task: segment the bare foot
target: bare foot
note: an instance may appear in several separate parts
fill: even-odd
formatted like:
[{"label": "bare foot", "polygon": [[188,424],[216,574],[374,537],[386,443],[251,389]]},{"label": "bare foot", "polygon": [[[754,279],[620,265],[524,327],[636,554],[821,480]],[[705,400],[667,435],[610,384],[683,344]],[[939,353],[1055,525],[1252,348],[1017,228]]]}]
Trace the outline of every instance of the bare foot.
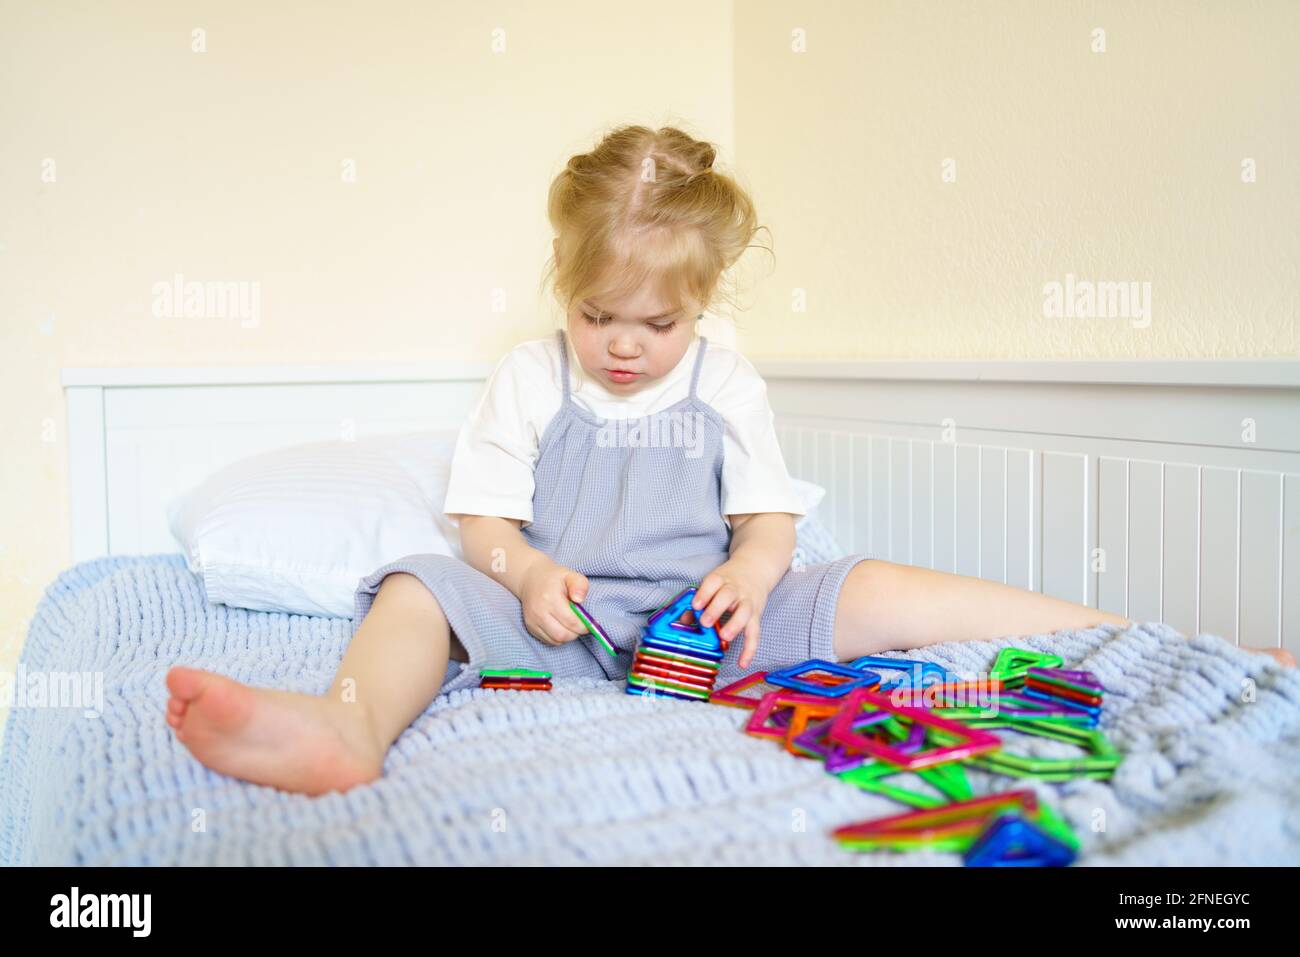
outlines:
[{"label": "bare foot", "polygon": [[1266,654],[1272,657],[1280,664],[1284,667],[1296,668],[1296,660],[1293,654],[1285,649],[1274,647],[1262,648],[1241,646],[1243,650],[1255,653]]},{"label": "bare foot", "polygon": [[362,715],[345,710],[356,707],[316,696],[247,686],[224,676],[179,665],[170,669],[165,679],[171,694],[166,719],[178,738],[202,764],[221,773],[290,791],[317,795],[375,780],[382,772],[384,750],[371,735]]}]

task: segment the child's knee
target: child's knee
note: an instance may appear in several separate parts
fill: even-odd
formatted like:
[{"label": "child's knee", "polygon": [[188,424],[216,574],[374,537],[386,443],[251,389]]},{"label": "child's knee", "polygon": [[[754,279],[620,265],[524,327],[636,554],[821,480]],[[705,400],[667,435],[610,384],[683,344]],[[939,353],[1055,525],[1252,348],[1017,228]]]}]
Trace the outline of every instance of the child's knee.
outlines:
[{"label": "child's knee", "polygon": [[446,618],[437,599],[421,579],[412,573],[402,572],[394,572],[385,576],[376,595],[376,605],[382,599],[396,603],[403,612],[424,617],[431,616],[445,623]]}]

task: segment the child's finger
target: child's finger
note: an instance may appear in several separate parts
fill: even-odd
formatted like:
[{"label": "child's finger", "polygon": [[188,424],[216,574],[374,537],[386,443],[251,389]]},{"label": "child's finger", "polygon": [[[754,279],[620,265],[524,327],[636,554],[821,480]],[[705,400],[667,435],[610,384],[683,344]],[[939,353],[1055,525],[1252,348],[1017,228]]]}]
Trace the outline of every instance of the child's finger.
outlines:
[{"label": "child's finger", "polygon": [[551,644],[552,640],[543,627],[535,622],[526,622],[526,629],[530,635],[540,642],[547,644]]},{"label": "child's finger", "polygon": [[555,614],[556,620],[577,635],[585,634],[587,630],[585,625],[575,612],[571,604],[566,601],[561,611]]},{"label": "child's finger", "polygon": [[702,613],[696,613],[701,625],[707,627],[713,625],[722,614],[731,608],[736,601],[736,595],[734,589],[728,585],[724,585],[713,597]]},{"label": "child's finger", "polygon": [[740,668],[748,668],[757,652],[759,646],[760,632],[760,616],[753,616],[745,630],[745,641],[739,661]]},{"label": "child's finger", "polygon": [[700,617],[699,613],[709,602],[717,591],[724,583],[724,578],[711,571],[700,583],[692,600],[691,607],[696,614],[696,619]]},{"label": "child's finger", "polygon": [[563,579],[567,596],[570,600],[580,603],[585,600],[589,585],[588,580],[580,572],[570,571],[565,574]]},{"label": "child's finger", "polygon": [[718,631],[720,639],[725,642],[729,642],[744,629],[749,620],[752,613],[752,606],[748,600],[742,600],[736,605],[735,610],[719,618]]},{"label": "child's finger", "polygon": [[[581,631],[567,627],[555,614],[547,614],[547,631],[553,642],[560,644],[573,640]],[[581,623],[570,610],[570,614],[581,630]]]}]

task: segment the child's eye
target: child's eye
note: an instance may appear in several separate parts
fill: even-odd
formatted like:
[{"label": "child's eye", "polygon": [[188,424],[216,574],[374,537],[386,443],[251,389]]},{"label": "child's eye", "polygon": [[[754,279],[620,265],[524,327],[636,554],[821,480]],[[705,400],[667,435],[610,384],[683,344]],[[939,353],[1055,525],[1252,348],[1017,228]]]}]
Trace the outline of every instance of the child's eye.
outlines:
[{"label": "child's eye", "polygon": [[608,321],[609,317],[605,316],[596,317],[584,312],[583,314],[585,319],[590,323],[598,326],[603,324]]},{"label": "child's eye", "polygon": [[666,334],[676,325],[675,321],[664,324],[651,324],[651,326],[658,334]]}]

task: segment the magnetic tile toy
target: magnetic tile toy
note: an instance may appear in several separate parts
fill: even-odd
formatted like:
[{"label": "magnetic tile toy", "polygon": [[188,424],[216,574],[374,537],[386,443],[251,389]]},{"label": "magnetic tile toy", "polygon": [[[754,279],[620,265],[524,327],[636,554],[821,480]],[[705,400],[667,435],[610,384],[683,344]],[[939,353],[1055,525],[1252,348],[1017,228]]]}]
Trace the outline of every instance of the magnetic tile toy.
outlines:
[{"label": "magnetic tile toy", "polygon": [[935,830],[958,824],[968,824],[973,821],[981,827],[995,813],[1011,807],[1032,813],[1039,807],[1038,798],[1032,790],[1023,789],[950,803],[929,809],[904,813],[883,818],[873,819],[842,826],[831,832],[837,839],[845,837],[865,837],[880,833],[906,833],[921,838]]},{"label": "magnetic tile toy", "polygon": [[758,704],[765,692],[754,695],[746,695],[741,693],[766,684],[767,671],[758,671],[745,676],[721,689],[713,691],[710,696],[711,703],[751,710]]},{"label": "magnetic tile toy", "polygon": [[1074,860],[1075,852],[1021,815],[1007,814],[996,817],[970,847],[964,858],[965,866],[1067,866]]},{"label": "magnetic tile toy", "polygon": [[[915,770],[950,761],[963,760],[1001,748],[1001,742],[997,737],[982,730],[936,716],[928,710],[894,705],[889,697],[858,688],[848,696],[830,731],[831,738],[851,750],[865,753],[906,770]],[[928,730],[944,739],[938,746],[923,749],[907,755],[895,747],[879,743],[852,730],[853,719],[864,707],[873,710],[884,710],[917,724],[925,725]]]},{"label": "magnetic tile toy", "polygon": [[613,644],[607,633],[587,612],[582,604],[570,600],[570,606],[579,619],[604,650],[612,656],[617,656],[618,650]]},{"label": "magnetic tile toy", "polygon": [[[783,740],[787,739],[788,725],[780,725],[774,721],[774,712],[787,709],[794,714],[798,708],[813,709],[819,713],[827,710],[827,700],[821,697],[787,690],[778,690],[764,696],[755,708],[754,713],[746,724],[745,731],[754,736]],[[838,711],[840,706],[832,703],[831,710]]]},{"label": "magnetic tile toy", "polygon": [[551,672],[522,668],[480,668],[480,688],[491,690],[512,690],[545,691],[552,690]]},{"label": "magnetic tile toy", "polygon": [[1009,776],[1034,778],[1047,781],[1064,780],[1080,777],[1103,779],[1110,778],[1123,759],[1101,730],[1058,724],[1042,724],[1035,722],[1015,722],[1008,725],[1011,730],[1048,737],[1074,744],[1085,751],[1084,756],[1072,758],[1039,758],[1011,753],[1004,749],[976,757],[973,761],[974,766]]},{"label": "magnetic tile toy", "polygon": [[[881,681],[880,676],[874,672],[854,668],[817,659],[811,659],[793,667],[776,671],[769,672],[768,683],[805,693],[832,698],[841,697],[858,688],[878,688]],[[811,674],[837,676],[846,680],[832,685],[810,680],[804,676]]]},{"label": "magnetic tile toy", "polygon": [[1063,659],[1055,655],[1014,648],[1004,648],[999,652],[992,670],[992,676],[1000,681],[1005,686],[1015,687],[1022,684],[1028,669],[1032,667],[1055,668],[1063,664]]},{"label": "magnetic tile toy", "polygon": [[890,691],[900,687],[913,688],[918,686],[923,687],[937,683],[941,684],[956,677],[949,674],[940,666],[932,662],[874,656],[860,656],[848,664],[850,668],[858,670],[892,671],[896,674],[882,676],[881,692]]},{"label": "magnetic tile toy", "polygon": [[693,585],[680,592],[648,618],[627,676],[627,692],[649,694],[672,692],[674,696],[708,701],[728,644],[722,640],[714,627],[700,625],[698,620],[688,623],[677,620],[689,610],[697,589]]},{"label": "magnetic tile toy", "polygon": [[629,680],[625,691],[629,694],[640,695],[646,697],[663,697],[697,701],[707,701],[707,697],[703,697],[697,694],[680,692],[661,687],[648,688]]}]

